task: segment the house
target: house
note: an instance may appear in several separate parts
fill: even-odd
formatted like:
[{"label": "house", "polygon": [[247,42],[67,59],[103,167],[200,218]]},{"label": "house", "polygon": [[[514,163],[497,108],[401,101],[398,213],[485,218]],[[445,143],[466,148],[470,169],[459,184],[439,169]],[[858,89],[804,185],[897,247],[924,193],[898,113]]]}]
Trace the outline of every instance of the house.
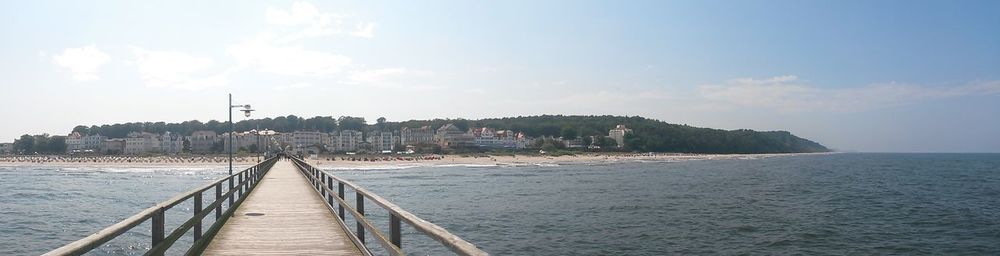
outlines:
[{"label": "house", "polygon": [[0,143],[0,154],[12,154],[14,151],[14,144],[12,143]]},{"label": "house", "polygon": [[158,140],[152,144],[157,145],[159,149],[154,149],[154,151],[170,154],[177,154],[183,152],[183,137],[178,134],[169,132],[165,132],[162,136],[157,136],[153,139]]},{"label": "house", "polygon": [[199,154],[211,153],[214,146],[218,139],[218,135],[213,131],[194,131],[191,136],[187,137],[190,143],[191,151],[194,153],[201,153]]},{"label": "house", "polygon": [[406,145],[431,144],[435,144],[434,131],[430,126],[424,126],[419,128],[413,128],[405,127],[401,128],[399,136],[401,144]]},{"label": "house", "polygon": [[138,155],[146,153],[160,152],[161,147],[160,142],[160,136],[158,135],[146,132],[133,132],[128,134],[125,140],[125,147],[122,153],[129,155]]},{"label": "house", "polygon": [[625,135],[632,132],[632,130],[627,128],[623,125],[619,124],[613,129],[609,130],[609,135],[607,136],[613,139],[617,142],[617,147],[620,148],[624,147],[624,139]]},{"label": "house", "polygon": [[73,132],[67,136],[65,141],[66,145],[66,152],[69,153],[81,152],[84,148],[83,140],[83,136],[78,132]]},{"label": "house", "polygon": [[328,150],[336,151],[341,152],[350,152],[359,150],[361,148],[363,141],[363,136],[361,131],[351,130],[342,130],[342,131],[330,133],[330,138],[328,141],[333,145],[327,145]]},{"label": "house", "polygon": [[450,148],[475,147],[475,139],[472,134],[463,131],[453,124],[449,123],[437,129],[435,136],[435,141],[443,148]]},{"label": "house", "polygon": [[90,135],[84,136],[82,138],[83,150],[89,150],[100,151],[102,146],[103,141],[108,138],[99,134],[94,135]]},{"label": "house", "polygon": [[367,142],[371,144],[373,150],[381,152],[390,151],[394,151],[397,143],[400,143],[400,138],[397,133],[386,131],[384,132],[377,131],[369,134]]},{"label": "house", "polygon": [[119,139],[108,139],[102,142],[101,146],[100,151],[106,154],[120,154],[124,152],[126,143],[126,139]]}]

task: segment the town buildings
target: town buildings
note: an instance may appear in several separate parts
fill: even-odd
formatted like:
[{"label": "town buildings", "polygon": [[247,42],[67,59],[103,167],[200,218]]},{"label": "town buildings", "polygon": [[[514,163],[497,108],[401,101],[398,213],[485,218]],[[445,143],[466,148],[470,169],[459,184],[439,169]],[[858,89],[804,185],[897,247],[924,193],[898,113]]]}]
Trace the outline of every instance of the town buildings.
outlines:
[{"label": "town buildings", "polygon": [[458,148],[471,147],[475,146],[475,138],[469,133],[463,131],[453,124],[449,123],[437,129],[435,136],[435,141],[443,148]]},{"label": "town buildings", "polygon": [[100,152],[101,150],[102,142],[107,138],[100,135],[88,135],[84,136],[78,132],[74,132],[66,136],[66,153],[87,153]]},{"label": "town buildings", "polygon": [[396,132],[384,131],[378,131],[369,134],[367,142],[371,145],[373,151],[379,152],[390,152],[396,150],[395,146],[400,143],[400,138]]},{"label": "town buildings", "polygon": [[102,146],[103,141],[108,138],[99,134],[95,135],[89,135],[83,136],[81,140],[83,145],[83,149],[86,150],[100,151]]},{"label": "town buildings", "polygon": [[473,129],[471,132],[476,146],[488,148],[524,148],[527,144],[525,137],[522,133],[516,133],[510,130],[503,130],[497,131],[494,129],[486,127]]},{"label": "town buildings", "polygon": [[620,148],[624,147],[624,139],[625,135],[632,132],[632,130],[627,128],[623,125],[619,124],[613,129],[609,130],[609,135],[607,136],[613,139],[617,142],[617,147]]},{"label": "town buildings", "polygon": [[83,139],[82,141],[83,136],[78,132],[73,132],[67,136],[65,141],[66,145],[66,149],[67,153],[79,152],[83,150]]},{"label": "town buildings", "polygon": [[100,152],[106,154],[121,154],[125,151],[126,139],[115,138],[113,139],[108,139],[102,142]]},{"label": "town buildings", "polygon": [[424,126],[419,128],[414,128],[404,127],[400,129],[400,138],[401,144],[410,146],[414,145],[423,144],[435,144],[435,134],[434,130],[429,126]]},{"label": "town buildings", "polygon": [[338,152],[351,152],[358,151],[361,147],[363,143],[363,135],[361,131],[351,130],[342,130],[342,131],[330,133],[329,135],[330,137],[329,142],[332,143],[332,147],[328,144],[326,149]]},{"label": "town buildings", "polygon": [[155,152],[170,154],[175,154],[182,153],[184,149],[184,137],[176,133],[166,132],[162,135],[154,136],[152,139],[153,146],[158,146],[158,148],[151,149]]},{"label": "town buildings", "polygon": [[0,154],[12,154],[14,151],[14,144],[12,143],[0,143]]},{"label": "town buildings", "polygon": [[207,153],[211,153],[215,144],[218,139],[216,132],[212,131],[195,131],[188,138],[192,152],[202,154]]}]

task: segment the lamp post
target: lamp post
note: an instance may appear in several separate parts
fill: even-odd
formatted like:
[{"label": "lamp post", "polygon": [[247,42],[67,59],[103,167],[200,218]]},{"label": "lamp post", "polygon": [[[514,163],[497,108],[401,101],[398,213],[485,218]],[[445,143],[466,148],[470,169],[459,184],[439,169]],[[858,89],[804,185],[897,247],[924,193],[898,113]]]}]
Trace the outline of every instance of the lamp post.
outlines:
[{"label": "lamp post", "polygon": [[[231,126],[231,130],[229,134],[229,175],[233,175],[233,156],[234,146],[233,135],[235,132],[235,124],[232,119],[232,108],[244,108],[239,111],[243,111],[246,117],[250,117],[251,112],[254,111],[249,104],[245,105],[232,105],[232,96],[233,95],[229,94],[229,121]],[[233,184],[232,178],[230,181],[230,188],[232,188]]]}]

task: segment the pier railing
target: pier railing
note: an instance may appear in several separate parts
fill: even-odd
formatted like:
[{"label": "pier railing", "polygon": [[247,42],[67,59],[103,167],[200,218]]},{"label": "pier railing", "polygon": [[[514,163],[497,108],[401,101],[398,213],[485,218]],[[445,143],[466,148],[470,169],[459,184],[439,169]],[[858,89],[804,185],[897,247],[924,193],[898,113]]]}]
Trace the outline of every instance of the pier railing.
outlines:
[{"label": "pier railing", "polygon": [[[346,213],[350,213],[357,222],[356,231],[351,233],[353,241],[361,243],[363,249],[365,242],[365,233],[369,232],[390,255],[405,255],[402,249],[401,223],[405,223],[427,236],[437,241],[458,255],[489,255],[476,246],[449,232],[443,228],[428,221],[424,220],[381,197],[351,182],[314,167],[300,159],[292,157],[293,161],[301,172],[309,179],[313,187],[326,201],[331,210],[336,210],[342,224],[346,228]],[[365,216],[365,204],[366,198],[387,211],[390,215],[388,237]],[[345,199],[345,188],[349,188],[355,192],[356,207],[352,207]]]},{"label": "pier railing", "polygon": [[[140,212],[124,220],[77,241],[51,251],[43,255],[80,255],[88,252],[104,244],[147,221],[151,221],[151,247],[144,255],[163,255],[176,242],[192,229],[193,242],[191,247],[186,250],[185,255],[197,255],[208,245],[214,236],[243,201],[248,193],[254,189],[261,179],[277,161],[279,157],[273,157],[261,163],[208,184],[189,191]],[[193,201],[191,217],[167,234],[165,227],[165,212],[190,199]],[[202,219],[215,212],[215,221],[211,227],[203,233],[202,228]],[[214,188],[215,196],[208,205],[204,205],[203,193]],[[223,213],[223,205],[228,200],[228,207]]]}]

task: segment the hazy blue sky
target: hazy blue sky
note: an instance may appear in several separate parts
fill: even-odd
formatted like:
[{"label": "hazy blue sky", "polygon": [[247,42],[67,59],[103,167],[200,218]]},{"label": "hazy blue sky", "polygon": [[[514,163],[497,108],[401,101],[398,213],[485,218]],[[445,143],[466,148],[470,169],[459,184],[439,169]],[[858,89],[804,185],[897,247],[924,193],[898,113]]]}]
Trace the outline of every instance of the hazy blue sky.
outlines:
[{"label": "hazy blue sky", "polygon": [[59,1],[6,2],[0,10],[0,76],[3,84],[0,141],[10,141],[24,133],[66,134],[76,124],[101,124],[132,121],[172,121],[226,119],[226,93],[232,92],[238,103],[254,104],[257,117],[284,115],[348,115],[397,120],[448,117],[476,118],[546,114],[594,114],[639,115],[675,123],[726,129],[786,130],[836,149],[858,151],[953,152],[1000,152],[1000,1],[493,1],[310,2],[186,1]]}]

